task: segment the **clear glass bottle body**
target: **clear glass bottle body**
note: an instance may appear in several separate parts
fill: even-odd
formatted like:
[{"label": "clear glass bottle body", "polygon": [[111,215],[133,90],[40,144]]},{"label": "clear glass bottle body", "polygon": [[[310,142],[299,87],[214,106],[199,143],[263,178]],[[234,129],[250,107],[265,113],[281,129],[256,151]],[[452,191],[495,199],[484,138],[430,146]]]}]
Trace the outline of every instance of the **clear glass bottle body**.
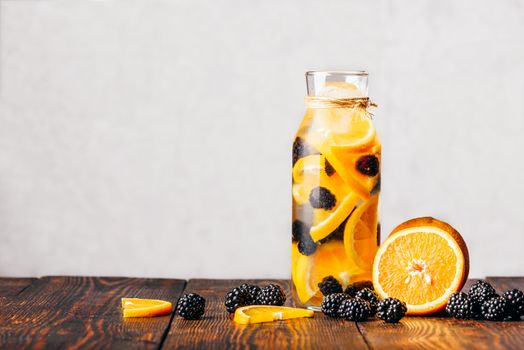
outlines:
[{"label": "clear glass bottle body", "polygon": [[[293,145],[292,192],[292,272],[293,296],[298,306],[315,308],[320,305],[322,294],[318,285],[326,277],[333,276],[345,289],[350,283],[371,279],[372,262],[380,239],[379,206],[381,145],[371,118],[364,108],[328,106],[309,106],[296,134]],[[359,98],[367,97],[367,72],[307,72],[306,76],[308,96],[329,99]]]}]

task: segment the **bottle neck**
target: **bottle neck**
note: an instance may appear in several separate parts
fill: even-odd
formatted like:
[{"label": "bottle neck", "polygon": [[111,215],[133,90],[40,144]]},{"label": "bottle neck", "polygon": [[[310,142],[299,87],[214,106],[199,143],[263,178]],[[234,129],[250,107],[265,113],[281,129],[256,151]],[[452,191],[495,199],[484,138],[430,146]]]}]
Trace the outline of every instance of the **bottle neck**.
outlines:
[{"label": "bottle neck", "polygon": [[363,71],[337,72],[319,71],[311,71],[306,73],[307,95],[313,97],[325,97],[337,99],[343,98],[362,97],[368,97],[368,74]]}]

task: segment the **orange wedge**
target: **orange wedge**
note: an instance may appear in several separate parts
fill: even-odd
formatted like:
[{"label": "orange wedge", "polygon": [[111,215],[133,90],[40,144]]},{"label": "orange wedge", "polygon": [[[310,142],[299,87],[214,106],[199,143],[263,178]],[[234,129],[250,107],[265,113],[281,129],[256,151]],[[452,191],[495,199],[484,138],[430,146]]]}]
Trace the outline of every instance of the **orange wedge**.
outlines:
[{"label": "orange wedge", "polygon": [[358,266],[363,270],[367,271],[371,270],[378,244],[377,239],[377,227],[378,195],[374,195],[370,200],[361,204],[357,208],[351,215],[346,224],[344,231],[344,243],[347,256]]},{"label": "orange wedge", "polygon": [[423,217],[410,220],[398,226],[378,249],[373,266],[373,284],[377,293],[383,298],[394,297],[406,302],[408,314],[428,314],[436,312],[444,308],[451,294],[461,290],[467,278],[469,270],[469,260],[467,247],[461,235],[450,225],[439,220],[429,217]]},{"label": "orange wedge", "polygon": [[360,272],[347,257],[345,251],[343,243],[339,241],[331,241],[321,245],[317,248],[316,252],[309,256],[299,254],[296,258],[296,266],[292,268],[293,280],[299,300],[304,304],[311,300],[316,296],[321,296],[318,285],[325,276],[333,276],[344,286],[348,285],[350,276],[355,272]]},{"label": "orange wedge", "polygon": [[170,314],[172,309],[172,304],[168,301],[152,299],[128,298],[122,298],[121,303],[123,311],[123,316],[127,318],[130,317],[149,317],[165,315]]},{"label": "orange wedge", "polygon": [[313,317],[314,311],[305,309],[279,306],[255,305],[241,307],[236,309],[233,320],[237,323],[242,324],[250,324],[268,322],[272,322],[278,320],[283,320],[306,317]]}]

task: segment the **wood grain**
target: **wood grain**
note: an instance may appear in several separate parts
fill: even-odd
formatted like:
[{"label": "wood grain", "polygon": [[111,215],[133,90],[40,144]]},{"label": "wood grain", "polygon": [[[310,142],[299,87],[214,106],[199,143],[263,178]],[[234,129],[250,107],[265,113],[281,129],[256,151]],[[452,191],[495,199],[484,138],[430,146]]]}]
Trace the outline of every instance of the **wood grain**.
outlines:
[{"label": "wood grain", "polygon": [[[190,280],[187,284],[181,280],[89,277],[45,277],[40,279],[22,279],[0,278],[0,349],[79,349],[115,349],[154,348],[237,349],[241,348],[282,349],[334,348],[371,349],[524,349],[524,322],[499,322],[464,320],[457,320],[443,316],[421,317],[406,317],[398,324],[387,324],[379,320],[357,323],[330,319],[319,313],[312,318],[253,325],[236,325],[225,311],[223,300],[228,290],[245,282],[261,285],[276,283],[284,287],[290,297],[290,281],[276,280]],[[184,293],[197,292],[208,300],[204,319],[197,321],[187,321],[177,316],[123,320],[119,305],[121,296],[167,299],[175,303],[184,289]],[[524,289],[524,277],[487,277],[499,293],[511,288]],[[465,287],[466,291],[475,280],[469,280]],[[292,306],[292,301],[288,299],[287,305]]]},{"label": "wood grain", "polygon": [[303,319],[280,321],[271,323],[248,325],[239,325],[233,322],[231,318],[227,313],[223,304],[225,296],[228,290],[243,283],[253,283],[259,285],[264,285],[270,283],[276,283],[284,287],[288,296],[287,305],[291,307],[292,303],[288,298],[291,294],[289,281],[279,280],[258,280],[254,281],[238,280],[190,280],[184,293],[195,292],[205,297],[207,301],[205,317],[201,320],[195,321],[185,321],[177,315],[173,321],[163,347],[169,349],[191,348],[196,349],[242,349],[246,348],[267,349],[312,349],[327,348],[364,349],[368,348],[354,323],[339,320],[327,319],[322,313],[316,313],[313,319]]},{"label": "wood grain", "polygon": [[120,297],[131,297],[154,298],[169,300],[175,303],[185,285],[185,281],[179,280],[157,279],[83,277],[45,277],[35,281],[18,295],[9,299],[0,314],[0,348],[33,349],[55,349],[59,348],[76,349],[98,349],[109,348],[113,349],[156,348],[161,341],[170,322],[171,316],[142,319],[125,319],[121,316]]},{"label": "wood grain", "polygon": [[524,277],[487,277],[486,280],[494,286],[498,293],[502,293],[509,289],[516,288],[524,291]]},{"label": "wood grain", "polygon": [[[465,320],[458,320],[441,315],[442,316],[418,317],[406,317],[397,324],[387,324],[379,320],[374,320],[357,324],[371,349],[484,349],[488,350],[495,349],[524,349],[524,327],[523,322],[500,322]],[[477,280],[469,280],[464,287],[465,292]],[[504,280],[504,283],[515,284],[510,280]]]},{"label": "wood grain", "polygon": [[0,278],[0,298],[4,298],[16,296],[18,294],[26,288],[37,279],[35,278]]}]

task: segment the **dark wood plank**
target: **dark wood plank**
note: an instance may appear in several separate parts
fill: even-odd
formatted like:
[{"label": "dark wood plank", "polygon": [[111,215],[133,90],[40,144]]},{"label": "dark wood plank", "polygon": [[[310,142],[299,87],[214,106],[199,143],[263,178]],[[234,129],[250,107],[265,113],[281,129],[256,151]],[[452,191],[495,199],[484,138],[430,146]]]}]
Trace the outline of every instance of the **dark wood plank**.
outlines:
[{"label": "dark wood plank", "polygon": [[[499,348],[515,349],[524,349],[524,322],[520,321],[504,322],[493,322],[483,321],[482,323],[486,332],[491,332],[496,341],[496,343]],[[524,277],[487,277],[486,279],[496,290],[500,294],[509,289],[516,288],[524,291]]]},{"label": "dark wood plank", "polygon": [[4,298],[16,296],[18,294],[26,288],[37,279],[35,278],[0,278],[0,298]]},{"label": "dark wood plank", "polygon": [[198,349],[238,349],[242,348],[279,349],[297,348],[302,349],[336,348],[351,349],[368,349],[355,324],[350,322],[328,319],[321,313],[316,313],[314,318],[282,321],[261,324],[247,325],[239,325],[233,322],[231,317],[227,313],[223,304],[224,298],[228,290],[245,282],[260,285],[271,283],[276,283],[284,287],[288,296],[287,306],[292,306],[289,281],[279,280],[258,280],[254,281],[238,280],[229,281],[223,280],[190,280],[184,293],[195,292],[205,297],[207,301],[205,317],[201,320],[195,321],[183,320],[179,315],[175,316],[164,344],[164,348],[171,349],[191,348]]},{"label": "dark wood plank", "polygon": [[[419,317],[406,317],[397,324],[387,324],[379,320],[358,323],[359,328],[372,349],[484,349],[488,350],[495,349],[524,349],[524,330],[522,322],[499,322],[464,320],[457,320],[443,316]],[[467,291],[474,280],[470,280],[463,289]]]},{"label": "dark wood plank", "polygon": [[502,293],[506,290],[516,288],[524,291],[524,277],[487,277],[486,280],[494,286],[498,293]]},{"label": "dark wood plank", "polygon": [[186,285],[184,280],[124,278],[81,277],[45,277],[36,281],[16,296],[10,299],[0,312],[0,348],[43,348],[94,349],[109,348],[114,349],[157,348],[163,338],[171,320],[171,316],[137,319],[124,319],[121,314],[120,297],[158,298],[175,302]]}]

